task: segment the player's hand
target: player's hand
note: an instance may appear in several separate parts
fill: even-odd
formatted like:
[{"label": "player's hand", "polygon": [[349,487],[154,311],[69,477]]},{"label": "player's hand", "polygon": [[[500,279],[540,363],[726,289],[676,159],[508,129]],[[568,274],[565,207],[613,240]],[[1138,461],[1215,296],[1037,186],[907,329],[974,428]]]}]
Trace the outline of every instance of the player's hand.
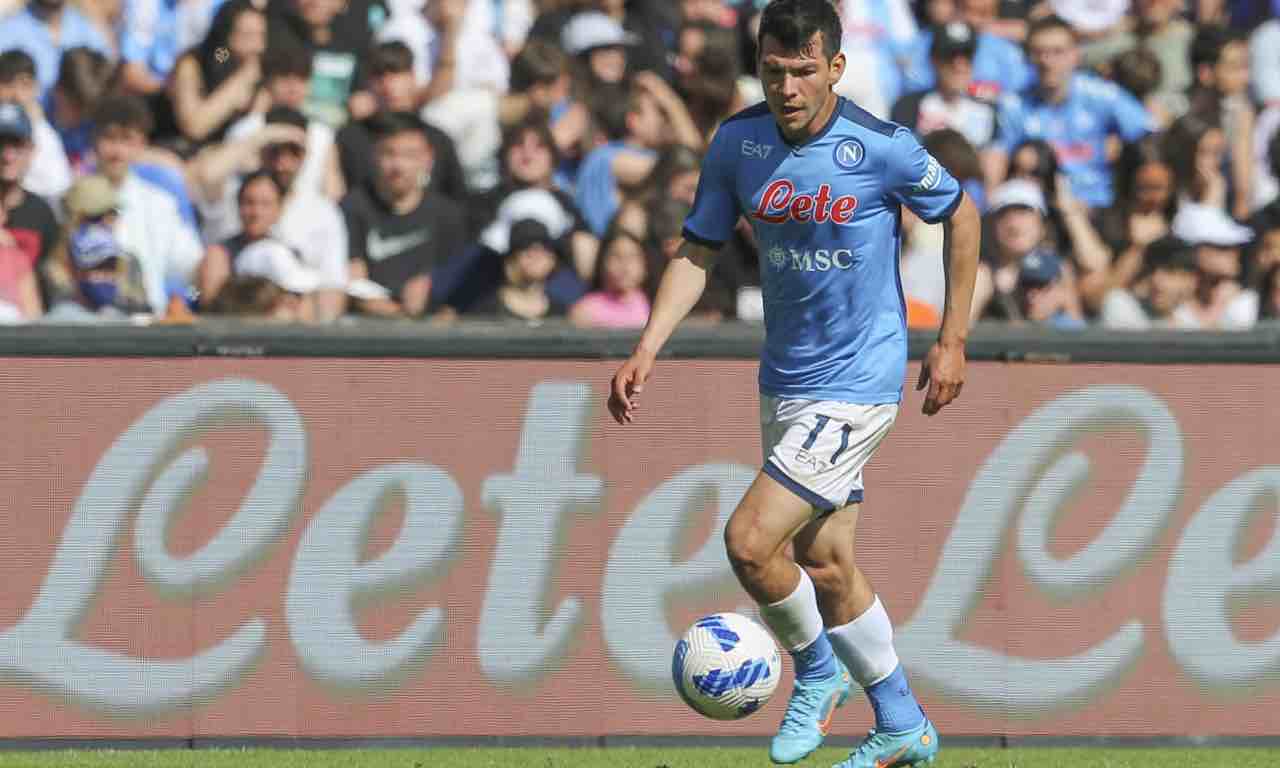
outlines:
[{"label": "player's hand", "polygon": [[654,361],[653,356],[638,350],[619,368],[612,380],[608,407],[611,414],[620,425],[632,422],[639,403],[639,397],[650,375]]},{"label": "player's hand", "polygon": [[965,377],[965,356],[963,344],[945,343],[939,341],[932,346],[923,363],[916,389],[920,390],[929,387],[922,408],[923,413],[930,416],[934,415],[958,396],[962,388]]}]

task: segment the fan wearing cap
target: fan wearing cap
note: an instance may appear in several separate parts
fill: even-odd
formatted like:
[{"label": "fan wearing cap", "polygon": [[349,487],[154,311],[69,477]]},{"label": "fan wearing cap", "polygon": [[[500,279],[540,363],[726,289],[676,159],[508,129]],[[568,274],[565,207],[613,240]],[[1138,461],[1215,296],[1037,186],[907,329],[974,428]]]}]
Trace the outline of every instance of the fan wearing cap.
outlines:
[{"label": "fan wearing cap", "polygon": [[[1061,262],[1048,246],[1047,207],[1040,186],[1028,180],[1014,179],[996,188],[990,196],[987,215],[994,237],[994,246],[989,260],[979,265],[973,312],[975,319],[1015,321],[1023,318],[1025,308],[1022,303],[1021,277],[1026,259],[1034,253],[1045,257],[1042,263],[1055,265],[1054,278],[1064,277]],[[1065,292],[1074,315],[1078,317],[1079,298],[1072,295],[1074,288],[1070,287]]]},{"label": "fan wearing cap", "polygon": [[503,282],[494,291],[471,306],[468,315],[477,317],[486,316],[512,321],[535,322],[554,317],[563,317],[568,309],[547,295],[545,287],[547,279],[557,267],[557,257],[551,235],[541,222],[531,219],[523,219],[512,224],[508,250],[505,257]]},{"label": "fan wearing cap", "polygon": [[1181,206],[1171,225],[1172,234],[1191,245],[1194,251],[1197,274],[1195,290],[1189,301],[1180,306],[1173,316],[1178,327],[1194,329],[1247,330],[1257,321],[1259,298],[1257,292],[1242,287],[1241,249],[1253,239],[1252,230],[1238,224],[1217,207],[1185,202]]},{"label": "fan wearing cap", "polygon": [[1111,205],[1114,197],[1107,148],[1108,139],[1114,136],[1129,144],[1154,131],[1154,119],[1136,98],[1116,84],[1076,70],[1081,56],[1074,28],[1057,16],[1050,16],[1033,21],[1026,44],[1038,81],[1020,93],[1003,96],[998,106],[999,136],[983,156],[989,185],[1005,178],[1010,154],[1027,139],[1045,139],[1053,148],[1076,196],[1093,210]]},{"label": "fan wearing cap", "polygon": [[[265,238],[250,244],[241,251],[235,263],[235,275],[219,293],[212,306],[213,311],[221,314],[244,315],[264,315],[275,320],[287,322],[313,323],[316,319],[315,313],[314,294],[323,282],[317,273],[303,265],[295,251],[276,239]],[[264,280],[273,290],[262,290]]]},{"label": "fan wearing cap", "polygon": [[[18,102],[0,100],[0,202],[6,210],[8,230],[16,246],[22,250],[28,260],[28,267],[36,270],[45,303],[50,304],[58,290],[50,280],[50,256],[60,236],[57,220],[51,206],[25,186],[30,174],[33,154],[32,127],[25,110]],[[0,66],[8,54],[0,55]]]},{"label": "fan wearing cap", "polygon": [[1018,306],[1024,320],[1037,325],[1043,325],[1061,330],[1077,330],[1086,327],[1086,323],[1070,311],[1078,302],[1072,297],[1069,285],[1065,283],[1061,258],[1049,250],[1041,249],[1030,253],[1021,260],[1018,275]]},{"label": "fan wearing cap", "polygon": [[973,85],[973,63],[977,45],[977,36],[974,29],[960,20],[934,28],[929,58],[937,75],[937,88],[908,95],[898,100],[892,111],[892,120],[910,128],[922,136],[939,129],[948,128],[958,131],[976,148],[981,149],[995,139],[997,126],[995,107],[990,103],[970,96]]},{"label": "fan wearing cap", "polygon": [[432,147],[422,120],[411,112],[380,115],[370,121],[375,141],[374,165],[378,176],[373,189],[361,188],[352,191],[341,203],[350,239],[350,275],[355,280],[369,279],[390,293],[387,298],[359,298],[354,305],[357,311],[378,316],[422,316],[433,298],[432,273],[466,248],[466,217],[463,210],[444,196],[426,191],[432,160]]},{"label": "fan wearing cap", "polygon": [[18,103],[23,108],[31,124],[31,140],[33,145],[25,175],[22,179],[22,186],[28,191],[49,201],[59,200],[71,185],[72,175],[65,148],[57,132],[49,122],[39,101],[35,77],[35,63],[24,50],[11,50],[0,53],[0,100]]},{"label": "fan wearing cap", "polygon": [[191,162],[188,173],[197,180],[197,198],[204,217],[205,238],[212,242],[224,242],[241,233],[239,190],[246,175],[259,169],[269,172],[286,195],[279,221],[273,227],[272,234],[300,254],[303,263],[321,276],[322,284],[316,295],[317,318],[322,322],[335,319],[345,311],[348,276],[348,236],[345,221],[337,205],[323,196],[302,188],[296,183],[308,157],[307,118],[290,107],[273,107],[267,112],[261,129],[245,138],[207,147]]},{"label": "fan wearing cap", "polygon": [[[66,250],[75,292],[71,298],[54,305],[47,318],[52,321],[98,321],[151,312],[145,292],[145,279],[140,265],[124,248],[112,230],[114,210],[103,210],[97,216],[77,215],[72,222]],[[92,210],[106,200],[93,177],[86,177],[73,186],[71,193],[76,200],[77,209]]]}]

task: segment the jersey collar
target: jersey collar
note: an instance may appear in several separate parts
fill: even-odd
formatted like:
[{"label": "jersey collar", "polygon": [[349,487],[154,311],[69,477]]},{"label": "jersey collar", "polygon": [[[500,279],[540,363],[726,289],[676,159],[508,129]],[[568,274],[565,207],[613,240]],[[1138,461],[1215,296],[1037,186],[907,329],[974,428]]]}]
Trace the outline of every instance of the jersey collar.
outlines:
[{"label": "jersey collar", "polygon": [[774,124],[775,130],[781,140],[793,150],[800,150],[824,138],[830,131],[845,107],[845,100],[843,96],[836,95],[836,104],[830,117],[822,129],[804,141],[797,143],[793,143],[784,136],[775,119]]}]

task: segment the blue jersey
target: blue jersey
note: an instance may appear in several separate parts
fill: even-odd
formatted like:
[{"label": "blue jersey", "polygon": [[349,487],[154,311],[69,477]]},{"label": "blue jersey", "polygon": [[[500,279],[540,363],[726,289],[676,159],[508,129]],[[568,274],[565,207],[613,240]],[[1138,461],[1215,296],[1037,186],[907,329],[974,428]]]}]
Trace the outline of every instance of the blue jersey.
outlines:
[{"label": "blue jersey", "polygon": [[793,146],[784,139],[765,103],[740,112],[720,125],[704,160],[695,202],[684,228],[685,240],[716,249],[729,239],[740,215],[745,215],[756,235],[760,256],[766,337],[760,369],[760,390],[767,395],[788,398],[835,400],[863,404],[897,403],[901,398],[907,355],[905,309],[899,274],[900,204],[905,204],[928,223],[949,217],[963,198],[959,185],[904,127],[878,119],[841,97],[829,123],[809,141]]},{"label": "blue jersey", "polygon": [[[1020,47],[1005,39],[988,33],[978,32],[975,52],[972,60],[973,82],[970,89],[971,95],[992,102],[1002,94],[1020,92],[1035,82],[1036,74],[1027,61]],[[931,57],[933,30],[925,30],[918,38],[905,74],[907,92],[931,91],[935,88],[937,80]]]},{"label": "blue jersey", "polygon": [[998,111],[1000,137],[997,141],[1006,152],[1010,152],[1027,139],[1044,139],[1054,148],[1060,167],[1069,179],[1073,193],[1089,207],[1109,207],[1113,200],[1112,178],[1106,155],[1106,138],[1116,132],[1125,142],[1133,142],[1154,130],[1152,118],[1140,102],[1116,84],[1086,74],[1074,74],[1070,83],[1067,99],[1060,104],[1051,104],[1040,98],[1034,87],[1019,95],[1011,94],[1001,99]]}]

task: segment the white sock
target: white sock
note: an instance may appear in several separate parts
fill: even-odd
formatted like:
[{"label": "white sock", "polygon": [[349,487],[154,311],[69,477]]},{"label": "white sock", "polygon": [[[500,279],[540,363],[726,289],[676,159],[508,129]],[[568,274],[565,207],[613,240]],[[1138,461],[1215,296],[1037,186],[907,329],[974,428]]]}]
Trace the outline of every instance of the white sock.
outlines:
[{"label": "white sock", "polygon": [[877,595],[872,605],[863,613],[848,624],[828,630],[828,635],[835,653],[848,668],[852,676],[864,689],[888,677],[899,666],[899,660],[893,646],[893,632],[890,619]]},{"label": "white sock", "polygon": [[799,583],[794,591],[784,599],[775,603],[759,605],[761,618],[787,650],[793,653],[800,651],[812,644],[823,633],[823,621],[818,608],[814,586],[807,573],[797,565],[800,575]]}]

